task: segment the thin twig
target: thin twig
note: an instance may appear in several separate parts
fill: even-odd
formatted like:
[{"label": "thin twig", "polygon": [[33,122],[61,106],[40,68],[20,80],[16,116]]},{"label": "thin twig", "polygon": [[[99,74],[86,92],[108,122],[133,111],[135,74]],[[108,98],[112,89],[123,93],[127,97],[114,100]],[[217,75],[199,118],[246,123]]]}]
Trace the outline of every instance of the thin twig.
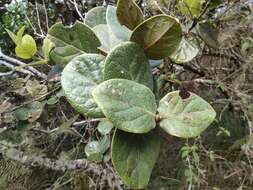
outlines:
[{"label": "thin twig", "polygon": [[[11,57],[4,54],[0,51],[0,60],[4,60],[3,61],[11,63],[17,66],[18,65],[23,65],[27,64],[23,62]],[[47,76],[43,73],[40,72],[36,69],[32,67],[28,67],[27,70],[29,70],[32,75],[35,75],[45,80],[47,79]]]}]

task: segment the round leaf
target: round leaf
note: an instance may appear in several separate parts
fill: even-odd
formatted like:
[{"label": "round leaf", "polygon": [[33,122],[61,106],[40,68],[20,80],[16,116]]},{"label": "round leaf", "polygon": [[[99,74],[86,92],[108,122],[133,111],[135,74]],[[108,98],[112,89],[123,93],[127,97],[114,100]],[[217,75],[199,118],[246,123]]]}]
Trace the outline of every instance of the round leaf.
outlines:
[{"label": "round leaf", "polygon": [[179,91],[175,91],[170,93],[169,93],[163,98],[160,101],[158,109],[159,115],[161,118],[160,127],[164,129],[168,133],[174,136],[185,138],[191,138],[199,136],[201,132],[205,130],[213,121],[215,118],[216,114],[213,108],[204,100],[200,97],[193,93],[190,93],[190,96],[186,99],[182,99],[179,94]]},{"label": "round leaf", "polygon": [[23,59],[31,59],[35,54],[37,52],[37,48],[36,43],[32,36],[28,35],[24,35],[20,44],[17,45],[15,49],[15,52],[17,56]]},{"label": "round leaf", "polygon": [[106,24],[106,7],[101,6],[97,6],[99,7],[96,7],[88,11],[85,17],[85,24],[92,28],[98,25],[102,24]]},{"label": "round leaf", "polygon": [[117,4],[117,9],[116,11],[117,17],[120,23],[125,26],[132,30],[137,26],[144,21],[144,17],[141,10],[135,2],[134,0],[119,0]]},{"label": "round leaf", "polygon": [[48,38],[55,44],[55,48],[54,49],[51,53],[51,57],[54,62],[60,64],[66,64],[72,59],[76,56],[85,53],[97,53],[100,51],[97,49],[101,44],[98,38],[95,34],[89,27],[84,24],[80,22],[76,22],[73,26],[69,27],[70,26],[65,26],[61,23],[57,23],[50,28],[48,34]]},{"label": "round leaf", "polygon": [[132,189],[141,189],[147,186],[148,184],[151,173],[159,154],[160,145],[159,138],[154,131],[146,134],[132,134],[124,132],[120,130],[116,130],[112,142],[112,162],[115,169],[126,186]]},{"label": "round leaf", "polygon": [[170,54],[170,59],[176,63],[185,63],[190,61],[196,57],[199,51],[199,50],[196,44],[192,41],[187,40],[183,38],[177,50],[171,55]]},{"label": "round leaf", "polygon": [[153,80],[150,66],[148,60],[145,55],[145,54],[142,47],[137,44],[133,42],[124,42],[119,45],[113,49],[107,57],[105,61],[104,77],[105,81],[113,78],[121,78],[135,81],[142,84],[148,86],[152,91],[153,87]]},{"label": "round leaf", "polygon": [[129,80],[123,79],[111,79],[100,84],[93,90],[92,94],[96,102],[102,110],[107,119],[109,119],[115,127],[128,132],[137,133],[146,133],[155,127],[155,119],[156,107],[157,109],[155,98],[151,90],[145,86]]},{"label": "round leaf", "polygon": [[102,46],[98,48],[105,52],[109,52],[112,48],[122,42],[122,41],[117,38],[116,37],[109,29],[107,25],[106,24],[102,24],[94,27],[93,30],[95,32],[99,39],[102,45]]},{"label": "round leaf", "polygon": [[151,59],[162,59],[167,57],[173,53],[178,47],[181,41],[182,37],[182,31],[181,27],[179,23],[175,18],[165,15],[157,15],[159,16],[155,16],[148,19],[138,26],[136,28],[133,32],[131,37],[130,40],[142,45],[144,47],[146,55]]},{"label": "round leaf", "polygon": [[123,41],[128,41],[130,37],[131,33],[131,31],[126,27],[120,24],[117,18],[116,13],[116,7],[109,5],[107,8],[106,16],[106,20],[109,28],[112,33],[119,39]]},{"label": "round leaf", "polygon": [[72,60],[69,64],[67,64],[62,73],[61,81],[62,87],[65,93],[65,95],[73,107],[79,112],[85,115],[96,117],[100,117],[103,116],[102,112],[97,106],[92,97],[91,93],[94,88],[102,81],[102,70],[104,65],[103,62],[104,58],[102,55],[92,54],[85,54],[78,56]]}]

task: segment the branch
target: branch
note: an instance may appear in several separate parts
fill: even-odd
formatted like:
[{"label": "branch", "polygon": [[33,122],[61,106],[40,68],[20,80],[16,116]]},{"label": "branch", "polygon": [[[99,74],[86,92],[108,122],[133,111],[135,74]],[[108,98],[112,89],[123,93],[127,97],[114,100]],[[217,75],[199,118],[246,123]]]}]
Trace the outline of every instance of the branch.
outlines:
[{"label": "branch", "polygon": [[[21,66],[19,65],[23,65],[27,64],[16,59],[6,55],[1,52],[1,49],[0,51],[0,60],[4,60],[3,61],[11,63],[17,66],[17,65]],[[27,70],[29,70],[29,73],[33,75],[35,75],[41,78],[46,80],[47,78],[47,76],[43,73],[40,72],[36,69],[32,67],[28,67]]]},{"label": "branch", "polygon": [[[121,184],[121,182],[119,178],[115,175],[114,171],[109,168],[103,168],[102,165],[97,164],[92,162],[85,159],[69,160],[58,160],[47,158],[42,157],[40,156],[26,155],[25,153],[14,148],[10,148],[3,145],[1,146],[0,147],[0,153],[5,157],[12,160],[19,162],[19,163],[29,165],[34,167],[35,166],[39,166],[47,168],[52,170],[65,172],[66,171],[83,170],[81,171],[87,172],[88,175],[94,175],[100,177],[105,175],[108,176],[113,176],[113,179],[115,183],[116,184]],[[118,185],[116,189],[121,189],[120,185]]]}]

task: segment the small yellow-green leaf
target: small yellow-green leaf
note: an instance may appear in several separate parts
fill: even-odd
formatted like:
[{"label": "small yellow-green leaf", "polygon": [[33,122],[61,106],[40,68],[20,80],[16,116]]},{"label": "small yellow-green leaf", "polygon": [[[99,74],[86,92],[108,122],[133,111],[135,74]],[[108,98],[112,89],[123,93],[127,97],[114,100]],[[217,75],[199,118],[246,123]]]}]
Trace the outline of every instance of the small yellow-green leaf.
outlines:
[{"label": "small yellow-green leaf", "polygon": [[112,142],[112,162],[115,169],[126,186],[132,189],[141,189],[145,188],[148,184],[151,173],[159,154],[160,146],[159,137],[156,132],[157,131],[152,131],[146,134],[133,134],[121,131],[117,129],[114,134]]},{"label": "small yellow-green leaf", "polygon": [[182,31],[181,26],[178,21],[174,18],[166,15],[159,15],[150,18],[145,21],[135,28],[130,39],[130,40],[139,44],[143,46],[144,49],[147,56],[151,59],[162,59],[167,57],[171,55],[178,47],[181,41],[182,37]]},{"label": "small yellow-green leaf", "polygon": [[170,54],[170,59],[176,63],[185,63],[190,61],[196,57],[199,51],[199,49],[195,43],[194,42],[194,41],[187,40],[184,38],[183,38],[177,50],[171,55]]},{"label": "small yellow-green leaf", "polygon": [[21,43],[22,42],[22,38],[25,30],[25,26],[23,26],[18,30],[17,35],[17,42],[18,44],[17,45]]},{"label": "small yellow-green leaf", "polygon": [[132,30],[137,26],[144,21],[144,17],[141,10],[135,2],[134,0],[118,0],[116,12],[117,16],[118,19],[121,24],[126,26],[127,27]]},{"label": "small yellow-green leaf", "polygon": [[44,59],[48,60],[50,55],[51,50],[54,48],[54,44],[47,38],[46,37],[43,41],[43,46],[42,47]]},{"label": "small yellow-green leaf", "polygon": [[114,78],[121,78],[135,81],[148,87],[152,90],[153,90],[153,79],[150,65],[142,47],[136,43],[132,42],[123,42],[114,48],[108,55],[105,61],[104,78],[104,80],[108,80]]},{"label": "small yellow-green leaf", "polygon": [[85,17],[85,24],[92,28],[98,25],[102,24],[106,24],[106,7],[102,6],[98,6],[98,7],[93,8],[87,12],[86,16]]},{"label": "small yellow-green leaf", "polygon": [[209,103],[208,103],[200,97],[191,92],[189,97],[185,99],[182,99],[179,94],[179,91],[169,92],[164,98],[163,97],[160,101],[158,109],[159,115],[161,118],[160,127],[170,134],[174,136],[185,138],[191,138],[199,136],[215,119],[216,113]]},{"label": "small yellow-green leaf", "polygon": [[29,59],[33,57],[37,51],[37,48],[36,43],[32,36],[28,35],[24,35],[22,39],[21,44],[18,44],[15,49],[15,52],[17,56],[23,59]]},{"label": "small yellow-green leaf", "polygon": [[155,119],[156,108],[157,108],[154,94],[152,92],[149,88],[145,86],[129,80],[123,79],[110,79],[100,84],[93,90],[92,94],[96,102],[103,112],[107,119],[111,121],[114,126],[122,130],[133,133],[147,133],[156,126]]},{"label": "small yellow-green leaf", "polygon": [[190,18],[199,16],[200,15],[203,2],[203,0],[179,0],[177,6],[177,7],[181,13],[185,15],[186,16],[190,17]]}]

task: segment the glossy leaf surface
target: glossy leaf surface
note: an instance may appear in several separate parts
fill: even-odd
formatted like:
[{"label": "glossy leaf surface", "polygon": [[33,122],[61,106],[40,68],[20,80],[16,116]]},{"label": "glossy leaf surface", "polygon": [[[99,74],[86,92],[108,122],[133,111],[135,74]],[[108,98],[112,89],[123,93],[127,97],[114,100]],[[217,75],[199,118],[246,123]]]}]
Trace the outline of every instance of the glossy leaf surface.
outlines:
[{"label": "glossy leaf surface", "polygon": [[28,35],[24,35],[22,38],[21,43],[18,44],[15,49],[15,52],[17,56],[23,59],[30,59],[34,56],[37,51],[37,46],[35,41],[32,36]]},{"label": "glossy leaf surface", "polygon": [[143,46],[144,49],[147,56],[151,59],[162,59],[167,57],[173,53],[178,47],[181,41],[182,37],[182,31],[181,27],[179,23],[175,18],[165,15],[159,15],[150,18],[143,22],[143,23],[136,27],[131,36],[130,40],[139,44]]},{"label": "glossy leaf surface", "polygon": [[144,21],[144,17],[141,10],[135,2],[134,0],[118,0],[117,5],[117,9],[116,11],[117,17],[120,23],[125,26],[132,30],[137,26]]}]

